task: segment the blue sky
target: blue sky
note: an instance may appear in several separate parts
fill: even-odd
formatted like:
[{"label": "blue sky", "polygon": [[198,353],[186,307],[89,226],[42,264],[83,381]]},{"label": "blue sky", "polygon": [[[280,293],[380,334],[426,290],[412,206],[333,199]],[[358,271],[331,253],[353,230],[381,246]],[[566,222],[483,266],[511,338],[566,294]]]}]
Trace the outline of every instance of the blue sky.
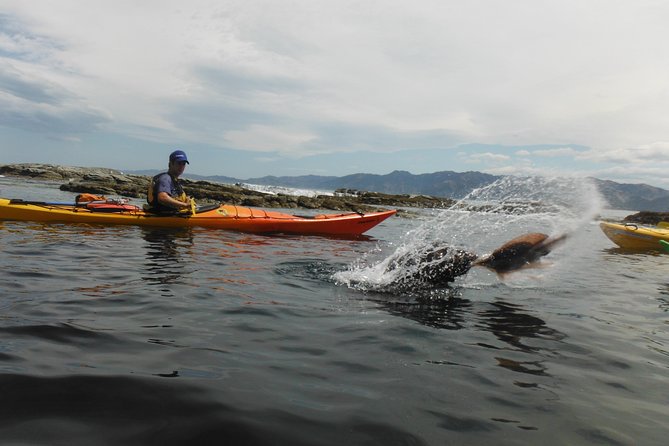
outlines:
[{"label": "blue sky", "polygon": [[496,174],[579,175],[669,188],[669,52],[665,51],[669,35],[669,3],[664,1],[574,0],[467,0],[368,1],[328,0],[239,0],[48,1],[0,0],[0,164],[30,162],[109,167],[128,170],[165,168],[168,153],[175,148],[186,150],[191,161],[188,172],[246,178],[268,175],[344,175],[361,172],[383,174],[402,169],[416,174],[447,170],[475,170]]}]

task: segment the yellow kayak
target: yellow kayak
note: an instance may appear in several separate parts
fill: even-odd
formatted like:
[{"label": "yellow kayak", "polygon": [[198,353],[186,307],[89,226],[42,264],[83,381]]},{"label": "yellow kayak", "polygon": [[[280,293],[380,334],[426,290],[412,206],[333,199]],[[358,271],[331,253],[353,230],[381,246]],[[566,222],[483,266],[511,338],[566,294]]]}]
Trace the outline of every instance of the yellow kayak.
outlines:
[{"label": "yellow kayak", "polygon": [[637,250],[653,250],[658,251],[660,248],[660,239],[669,242],[669,228],[663,227],[641,225],[633,223],[628,223],[624,224],[618,223],[601,222],[600,226],[605,235],[618,246],[622,248]]},{"label": "yellow kayak", "polygon": [[361,235],[397,212],[394,210],[368,213],[323,214],[309,217],[297,216],[280,212],[230,205],[216,205],[200,208],[194,214],[190,213],[163,215],[153,214],[133,205],[110,202],[96,202],[84,204],[54,203],[0,199],[0,220],[8,220],[131,225],[165,227],[203,227],[257,233],[314,234],[327,235]]}]

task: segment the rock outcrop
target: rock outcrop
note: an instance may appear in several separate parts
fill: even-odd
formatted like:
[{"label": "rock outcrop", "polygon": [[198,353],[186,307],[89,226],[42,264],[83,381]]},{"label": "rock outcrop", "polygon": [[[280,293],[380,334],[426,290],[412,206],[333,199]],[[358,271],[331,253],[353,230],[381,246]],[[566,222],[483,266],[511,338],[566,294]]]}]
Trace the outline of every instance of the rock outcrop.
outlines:
[{"label": "rock outcrop", "polygon": [[623,222],[628,223],[637,223],[647,225],[657,225],[660,221],[669,222],[669,212],[659,212],[643,211],[628,216],[623,219]]}]

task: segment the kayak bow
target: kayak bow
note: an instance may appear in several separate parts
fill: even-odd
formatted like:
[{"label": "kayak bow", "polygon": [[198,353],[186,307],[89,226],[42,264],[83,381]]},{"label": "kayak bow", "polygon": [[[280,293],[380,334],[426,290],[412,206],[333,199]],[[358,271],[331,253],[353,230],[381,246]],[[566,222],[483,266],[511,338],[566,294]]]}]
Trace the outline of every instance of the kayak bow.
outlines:
[{"label": "kayak bow", "polygon": [[629,223],[625,224],[605,222],[601,222],[600,227],[606,236],[617,245],[622,248],[637,250],[659,250],[659,244],[660,240],[669,242],[669,228],[646,226]]}]

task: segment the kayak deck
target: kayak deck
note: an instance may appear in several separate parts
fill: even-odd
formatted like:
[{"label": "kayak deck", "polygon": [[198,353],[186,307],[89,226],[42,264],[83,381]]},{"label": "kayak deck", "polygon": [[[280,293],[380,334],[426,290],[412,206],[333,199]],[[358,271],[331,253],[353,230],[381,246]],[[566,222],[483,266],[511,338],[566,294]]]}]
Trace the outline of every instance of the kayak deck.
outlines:
[{"label": "kayak deck", "polygon": [[600,227],[605,235],[613,242],[621,248],[636,250],[660,250],[660,240],[669,242],[669,229],[662,227],[646,226],[627,223],[627,224],[604,222],[600,222]]},{"label": "kayak deck", "polygon": [[20,200],[0,199],[0,219],[7,220],[127,225],[166,227],[202,227],[258,233],[318,234],[329,235],[361,235],[397,212],[395,210],[375,212],[364,214],[356,213],[322,214],[311,217],[297,216],[281,212],[231,205],[222,205],[194,214],[181,214],[161,215],[149,213],[136,206],[130,205],[120,205],[115,209],[113,205],[92,207],[58,203],[24,202]]}]

